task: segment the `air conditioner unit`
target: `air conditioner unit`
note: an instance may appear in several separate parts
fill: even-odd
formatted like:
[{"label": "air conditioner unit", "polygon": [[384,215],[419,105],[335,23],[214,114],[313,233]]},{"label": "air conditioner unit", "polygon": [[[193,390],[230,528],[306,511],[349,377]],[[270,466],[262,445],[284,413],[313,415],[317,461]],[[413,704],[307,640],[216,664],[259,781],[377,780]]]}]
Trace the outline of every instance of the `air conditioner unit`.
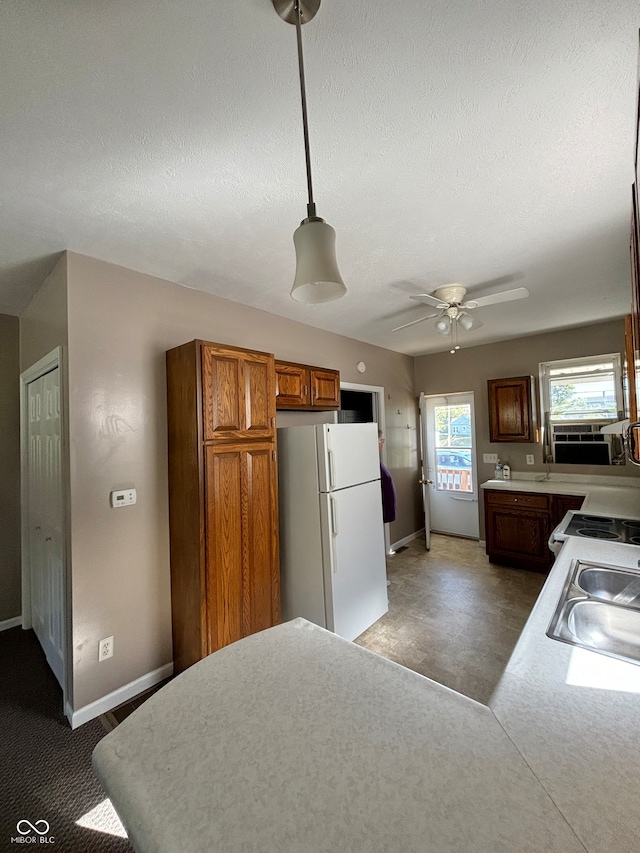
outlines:
[{"label": "air conditioner unit", "polygon": [[590,422],[558,423],[552,424],[551,429],[554,462],[559,464],[611,465],[611,434],[604,434],[599,430],[612,422],[608,421]]}]

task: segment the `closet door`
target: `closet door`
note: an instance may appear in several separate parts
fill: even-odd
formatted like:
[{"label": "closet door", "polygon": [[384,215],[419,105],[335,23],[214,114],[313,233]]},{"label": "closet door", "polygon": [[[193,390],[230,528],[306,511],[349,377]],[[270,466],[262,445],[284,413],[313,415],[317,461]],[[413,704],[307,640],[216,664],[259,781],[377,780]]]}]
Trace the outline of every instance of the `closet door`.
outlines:
[{"label": "closet door", "polygon": [[64,678],[64,588],[63,565],[63,524],[61,474],[60,396],[59,369],[55,368],[27,385],[28,420],[27,435],[28,456],[27,463],[29,531],[29,560],[31,576],[31,616],[33,628],[44,651],[49,665],[62,687]]}]

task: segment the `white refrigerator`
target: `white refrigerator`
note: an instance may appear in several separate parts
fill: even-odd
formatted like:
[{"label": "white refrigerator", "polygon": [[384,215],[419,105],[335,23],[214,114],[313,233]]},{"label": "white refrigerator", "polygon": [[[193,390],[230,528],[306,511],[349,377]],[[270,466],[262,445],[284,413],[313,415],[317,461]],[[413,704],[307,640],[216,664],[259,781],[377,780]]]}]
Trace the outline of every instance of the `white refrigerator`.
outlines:
[{"label": "white refrigerator", "polygon": [[361,424],[326,424],[281,428],[277,430],[278,453],[282,621],[302,617],[352,641],[388,611],[384,532],[383,525],[377,424]]}]

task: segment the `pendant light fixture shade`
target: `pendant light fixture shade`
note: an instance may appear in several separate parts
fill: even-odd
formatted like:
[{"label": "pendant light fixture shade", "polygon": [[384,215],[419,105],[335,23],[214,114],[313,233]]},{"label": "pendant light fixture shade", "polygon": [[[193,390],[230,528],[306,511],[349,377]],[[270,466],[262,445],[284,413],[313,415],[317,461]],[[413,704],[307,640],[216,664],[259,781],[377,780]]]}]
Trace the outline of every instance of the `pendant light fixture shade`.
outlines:
[{"label": "pendant light fixture shade", "polygon": [[345,295],[346,289],[338,268],[335,250],[335,230],[321,218],[304,220],[293,235],[297,261],[295,277],[291,295],[297,301],[310,304],[325,302],[337,299]]},{"label": "pendant light fixture shade", "polygon": [[300,302],[310,304],[332,301],[346,295],[346,288],[338,268],[335,251],[335,230],[317,215],[313,195],[303,55],[302,49],[301,26],[315,16],[321,0],[273,0],[274,9],[282,19],[296,26],[298,58],[308,194],[307,215],[294,234],[294,242],[296,253],[296,272],[290,296]]}]

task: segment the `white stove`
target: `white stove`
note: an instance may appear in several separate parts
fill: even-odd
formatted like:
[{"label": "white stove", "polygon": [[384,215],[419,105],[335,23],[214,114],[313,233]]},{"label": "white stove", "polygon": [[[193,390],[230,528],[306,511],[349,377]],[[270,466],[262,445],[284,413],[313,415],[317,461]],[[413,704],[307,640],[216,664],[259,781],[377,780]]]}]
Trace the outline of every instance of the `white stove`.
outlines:
[{"label": "white stove", "polygon": [[579,511],[571,511],[566,514],[561,522],[553,531],[549,540],[549,548],[557,556],[564,541],[570,536],[595,539],[632,545],[640,546],[640,519],[628,519],[610,516],[590,514]]}]

